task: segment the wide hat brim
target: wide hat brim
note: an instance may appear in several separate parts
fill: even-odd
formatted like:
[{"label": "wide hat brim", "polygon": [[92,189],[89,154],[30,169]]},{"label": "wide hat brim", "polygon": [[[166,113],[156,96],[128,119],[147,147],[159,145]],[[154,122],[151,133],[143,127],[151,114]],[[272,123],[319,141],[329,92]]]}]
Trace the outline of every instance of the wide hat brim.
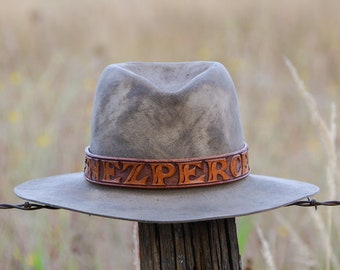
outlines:
[{"label": "wide hat brim", "polygon": [[320,189],[315,185],[299,181],[252,174],[242,180],[231,183],[206,187],[163,190],[138,189],[114,187],[107,187],[87,182],[84,178],[83,173],[72,173],[31,180],[17,186],[14,190],[17,196],[25,200],[87,214],[112,218],[142,222],[163,223],[169,223],[190,222],[234,217],[248,215],[273,209],[284,206],[317,193]]}]

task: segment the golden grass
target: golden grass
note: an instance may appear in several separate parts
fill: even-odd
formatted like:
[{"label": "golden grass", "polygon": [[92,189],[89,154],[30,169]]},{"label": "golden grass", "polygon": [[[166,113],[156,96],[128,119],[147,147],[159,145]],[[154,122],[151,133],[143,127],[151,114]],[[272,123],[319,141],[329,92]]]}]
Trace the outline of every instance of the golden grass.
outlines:
[{"label": "golden grass", "polygon": [[[137,61],[177,61],[210,60],[222,62],[229,70],[237,88],[245,136],[251,151],[251,166],[254,173],[306,180],[322,187],[317,200],[339,199],[336,190],[339,180],[339,165],[337,160],[339,139],[335,132],[339,121],[333,108],[339,108],[340,84],[340,4],[338,0],[320,1],[316,0],[284,1],[257,0],[251,1],[160,1],[58,0],[14,0],[3,3],[0,12],[0,167],[1,173],[0,202],[21,202],[12,193],[14,186],[28,179],[81,170],[83,165],[83,150],[88,143],[92,101],[98,76],[106,65],[116,62]],[[4,210],[0,214],[0,269],[38,269],[40,264],[45,269],[133,269],[133,223],[94,217],[63,211],[41,211],[33,213]],[[339,209],[322,208],[318,210],[290,207],[252,216],[251,220],[257,223],[261,232],[260,239],[255,229],[250,235],[243,256],[244,261],[251,260],[254,269],[265,269],[266,261],[261,254],[261,239],[265,240],[275,269],[338,269],[340,253],[340,226]],[[284,56],[291,60],[300,75],[293,80],[284,60]],[[302,80],[311,95],[300,96]]]},{"label": "golden grass", "polygon": [[[327,156],[327,167],[326,176],[328,188],[328,192],[329,200],[336,200],[337,193],[336,188],[336,178],[339,174],[339,170],[337,168],[337,161],[336,136],[336,108],[335,103],[331,103],[331,111],[329,125],[322,118],[318,109],[317,102],[307,90],[303,82],[300,78],[296,70],[290,61],[286,58],[285,62],[291,73],[293,78],[297,85],[300,93],[305,101],[312,119],[318,130],[322,141],[325,147],[325,151]],[[327,218],[325,221],[321,219],[319,215],[313,215],[316,224],[318,224],[319,229],[322,233],[322,238],[324,242],[325,250],[325,270],[329,270],[331,267],[331,260],[336,270],[340,266],[337,258],[333,251],[331,239],[332,237],[333,210],[330,206],[327,210]]]}]

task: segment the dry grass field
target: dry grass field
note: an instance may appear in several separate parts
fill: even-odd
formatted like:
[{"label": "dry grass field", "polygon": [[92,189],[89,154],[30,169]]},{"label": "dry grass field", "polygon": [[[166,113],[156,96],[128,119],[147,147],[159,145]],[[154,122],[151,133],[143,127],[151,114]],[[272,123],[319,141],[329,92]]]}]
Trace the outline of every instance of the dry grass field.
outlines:
[{"label": "dry grass field", "polygon": [[[82,170],[84,148],[88,145],[92,102],[98,77],[105,66],[112,63],[132,61],[182,61],[209,60],[222,62],[231,74],[237,89],[245,137],[249,146],[252,172],[308,181],[320,186],[321,191],[315,198],[319,200],[340,199],[340,192],[336,192],[340,182],[338,160],[340,137],[335,133],[340,120],[335,108],[340,108],[340,2],[336,0],[296,0],[279,1],[265,0],[213,1],[105,0],[58,0],[12,0],[1,3],[0,14],[0,203],[21,203],[13,193],[13,188],[28,179]],[[134,269],[135,255],[132,222],[113,220],[64,211],[41,210],[32,213],[15,210],[0,210],[0,269]],[[340,208],[320,207],[317,212],[310,208],[286,207],[269,212],[237,219],[243,264],[251,269],[292,270],[297,269],[340,269]],[[294,77],[294,66],[299,77]]]}]

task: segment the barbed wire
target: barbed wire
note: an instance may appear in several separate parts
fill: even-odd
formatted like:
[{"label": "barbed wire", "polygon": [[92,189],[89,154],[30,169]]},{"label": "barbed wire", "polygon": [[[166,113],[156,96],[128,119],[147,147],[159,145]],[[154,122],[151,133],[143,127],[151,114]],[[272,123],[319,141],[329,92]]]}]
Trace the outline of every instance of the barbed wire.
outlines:
[{"label": "barbed wire", "polygon": [[26,211],[34,210],[45,209],[49,209],[54,210],[59,209],[59,208],[46,205],[37,204],[35,203],[31,203],[26,201],[25,203],[16,205],[12,204],[0,204],[0,209],[11,209],[28,210]]},{"label": "barbed wire", "polygon": [[327,201],[321,202],[314,200],[316,199],[311,199],[308,197],[307,196],[307,200],[298,201],[288,205],[286,206],[292,206],[309,207],[314,207],[316,211],[317,209],[317,207],[320,206],[338,206],[340,205],[340,201],[332,200],[334,201]]},{"label": "barbed wire", "polygon": [[[0,210],[3,209],[13,209],[26,210],[28,211],[33,210],[46,209],[55,210],[60,209],[60,208],[47,205],[32,203],[26,201],[25,203],[16,205],[14,204],[0,204]],[[292,203],[287,205],[288,206],[312,207],[314,207],[316,211],[318,207],[319,206],[340,206],[340,201],[332,200],[334,201],[327,201],[321,202],[314,200],[316,199],[311,199],[307,196],[307,200],[303,200]]]}]

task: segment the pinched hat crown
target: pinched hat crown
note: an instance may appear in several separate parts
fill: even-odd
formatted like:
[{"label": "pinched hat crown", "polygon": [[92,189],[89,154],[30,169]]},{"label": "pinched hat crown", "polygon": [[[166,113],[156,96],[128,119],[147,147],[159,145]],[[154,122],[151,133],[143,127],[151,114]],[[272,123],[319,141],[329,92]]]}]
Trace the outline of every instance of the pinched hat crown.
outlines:
[{"label": "pinched hat crown", "polygon": [[232,80],[223,65],[215,62],[181,62],[179,63],[127,63],[110,65],[104,70],[98,83],[93,112],[90,151],[95,154],[116,157],[161,159],[178,158],[188,158],[219,155],[243,149],[244,144],[236,94]]}]

